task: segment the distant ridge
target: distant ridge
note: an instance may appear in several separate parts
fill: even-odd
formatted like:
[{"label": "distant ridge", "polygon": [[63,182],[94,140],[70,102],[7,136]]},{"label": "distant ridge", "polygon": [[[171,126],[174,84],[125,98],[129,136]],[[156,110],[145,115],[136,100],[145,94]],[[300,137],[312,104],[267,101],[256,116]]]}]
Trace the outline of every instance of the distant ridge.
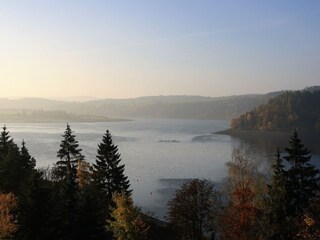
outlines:
[{"label": "distant ridge", "polygon": [[72,96],[68,97],[52,98],[50,98],[48,99],[60,101],[73,102],[86,102],[99,100],[100,98],[93,97],[89,96]]},{"label": "distant ridge", "polygon": [[[232,119],[245,113],[262,104],[266,104],[270,99],[283,93],[286,91],[277,91],[264,94],[252,94],[218,97],[194,96],[183,95],[161,96],[150,96],[128,99],[96,99],[84,102],[76,101],[66,101],[37,98],[9,99],[0,99],[0,109],[4,109],[12,111],[33,110],[56,111],[64,111],[73,114],[84,115],[105,116],[115,118],[145,118],[190,119],[228,120]],[[316,86],[308,88],[310,92],[320,87]]]},{"label": "distant ridge", "polygon": [[260,104],[266,103],[271,98],[281,93],[282,92],[274,92],[266,94],[251,94],[235,96],[217,97],[189,96],[154,96],[142,97],[131,99],[104,99],[85,103],[81,106],[91,112],[85,112],[88,114],[95,114],[98,112],[114,117],[135,118],[158,118],[181,119],[203,119],[226,120],[239,115]]}]

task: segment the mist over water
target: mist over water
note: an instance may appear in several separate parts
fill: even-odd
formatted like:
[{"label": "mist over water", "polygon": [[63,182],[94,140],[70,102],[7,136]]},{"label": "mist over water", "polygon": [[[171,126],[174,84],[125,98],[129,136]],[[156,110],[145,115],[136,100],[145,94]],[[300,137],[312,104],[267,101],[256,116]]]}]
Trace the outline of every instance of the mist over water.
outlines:
[{"label": "mist over water", "polygon": [[[135,203],[141,206],[143,210],[154,214],[155,217],[163,218],[166,214],[166,204],[176,189],[187,179],[193,178],[210,179],[218,185],[227,176],[226,162],[231,160],[232,149],[246,143],[242,140],[225,135],[213,134],[211,133],[223,130],[229,127],[229,121],[187,120],[156,120],[136,119],[134,121],[126,122],[91,123],[70,123],[72,129],[75,133],[87,161],[91,162],[95,161],[97,146],[106,130],[110,129],[114,142],[118,147],[122,157],[122,162],[125,166],[125,174],[129,177],[133,191],[133,196]],[[51,166],[58,160],[56,156],[66,124],[58,123],[23,123],[15,124],[6,124],[11,135],[19,146],[23,138],[24,139],[31,155],[37,159],[37,167]],[[272,158],[274,152],[266,151],[259,146],[247,145],[253,157],[260,161]],[[319,156],[315,156],[318,160]]]}]

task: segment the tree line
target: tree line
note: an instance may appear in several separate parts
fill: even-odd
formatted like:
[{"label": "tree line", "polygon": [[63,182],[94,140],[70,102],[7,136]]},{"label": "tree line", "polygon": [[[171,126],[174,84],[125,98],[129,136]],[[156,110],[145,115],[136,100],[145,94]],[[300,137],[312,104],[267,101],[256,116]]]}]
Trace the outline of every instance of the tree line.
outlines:
[{"label": "tree line", "polygon": [[[52,169],[36,169],[36,160],[30,155],[25,142],[20,147],[12,140],[5,126],[0,135],[0,239],[60,239],[64,240],[81,239],[100,239],[139,240],[150,239],[150,227],[145,222],[139,208],[135,206],[132,200],[129,180],[125,174],[118,147],[113,143],[111,133],[107,130],[98,146],[97,155],[93,165],[86,161],[75,135],[68,124],[57,153],[58,160]],[[194,240],[216,239],[227,240],[266,240],[305,239],[316,240],[320,238],[320,215],[319,170],[312,164],[310,152],[304,145],[295,129],[289,141],[289,145],[283,153],[277,150],[268,176],[260,171],[259,161],[253,158],[245,148],[234,148],[231,161],[227,163],[228,176],[221,189],[217,190],[209,180],[196,179],[185,182],[168,203],[168,225],[173,239]]]},{"label": "tree line", "polygon": [[[121,162],[121,158],[117,146],[113,143],[111,133],[107,130],[98,146],[96,161],[90,165],[86,160],[71,128],[68,124],[61,141],[60,148],[57,153],[58,160],[51,170],[35,169],[36,161],[29,153],[24,140],[20,149],[13,140],[5,126],[0,136],[0,239],[60,239],[64,240],[79,239],[111,239],[124,237],[120,239],[144,239],[149,227],[142,221],[139,209],[133,205],[129,181],[124,172],[124,166]],[[119,215],[121,211],[125,213]]]},{"label": "tree line", "polygon": [[254,110],[247,112],[239,117],[231,120],[231,127],[234,129],[257,130],[268,130],[291,131],[296,128],[303,130],[320,131],[320,90],[316,89],[313,91],[308,89],[300,91],[288,91],[269,100],[267,104],[258,106]]},{"label": "tree line", "polygon": [[232,159],[228,164],[228,176],[224,187],[219,191],[215,190],[213,185],[210,181],[197,179],[188,181],[175,193],[174,198],[168,202],[170,225],[177,239],[193,240],[208,239],[235,240],[300,240],[304,239],[313,240],[320,240],[320,212],[319,171],[311,162],[311,156],[309,150],[303,145],[296,130],[290,138],[289,145],[282,154],[277,149],[269,176],[260,172],[258,161],[252,158],[245,148],[234,149]]}]

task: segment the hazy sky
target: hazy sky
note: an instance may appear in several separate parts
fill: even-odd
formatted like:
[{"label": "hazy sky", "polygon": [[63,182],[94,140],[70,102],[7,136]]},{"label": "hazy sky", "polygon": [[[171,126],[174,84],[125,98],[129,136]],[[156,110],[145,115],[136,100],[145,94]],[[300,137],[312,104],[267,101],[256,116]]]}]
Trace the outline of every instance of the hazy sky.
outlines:
[{"label": "hazy sky", "polygon": [[108,98],[125,98],[149,95],[194,95],[217,96],[250,93],[262,93],[282,89],[297,89],[313,85],[320,85],[320,0],[267,0],[250,0],[246,1],[230,0],[144,0],[72,0],[3,0],[0,4],[0,96],[25,96],[44,97],[89,96]]}]

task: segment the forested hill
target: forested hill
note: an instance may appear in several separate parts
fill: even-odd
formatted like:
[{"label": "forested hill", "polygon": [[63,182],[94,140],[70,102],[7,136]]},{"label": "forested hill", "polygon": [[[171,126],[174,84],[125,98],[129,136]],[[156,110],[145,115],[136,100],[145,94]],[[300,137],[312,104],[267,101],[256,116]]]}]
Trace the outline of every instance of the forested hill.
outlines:
[{"label": "forested hill", "polygon": [[250,130],[261,130],[284,131],[291,131],[296,128],[300,130],[309,130],[313,131],[315,130],[320,131],[320,87],[313,87],[298,91],[287,91],[280,95],[270,99],[268,103],[264,105],[261,105],[246,113],[237,118],[232,119],[231,126],[233,129]]},{"label": "forested hill", "polygon": [[72,102],[58,101],[36,98],[12,99],[0,99],[0,110],[19,113],[32,110],[51,111],[64,111],[70,114],[85,115],[90,115],[115,118],[160,118],[183,119],[208,119],[219,120],[232,119],[232,117],[240,115],[261,104],[267,103],[269,99],[280,94],[282,92],[273,92],[266,94],[251,94],[234,96],[218,97],[184,96],[156,96],[127,99],[106,99],[83,102]]}]

